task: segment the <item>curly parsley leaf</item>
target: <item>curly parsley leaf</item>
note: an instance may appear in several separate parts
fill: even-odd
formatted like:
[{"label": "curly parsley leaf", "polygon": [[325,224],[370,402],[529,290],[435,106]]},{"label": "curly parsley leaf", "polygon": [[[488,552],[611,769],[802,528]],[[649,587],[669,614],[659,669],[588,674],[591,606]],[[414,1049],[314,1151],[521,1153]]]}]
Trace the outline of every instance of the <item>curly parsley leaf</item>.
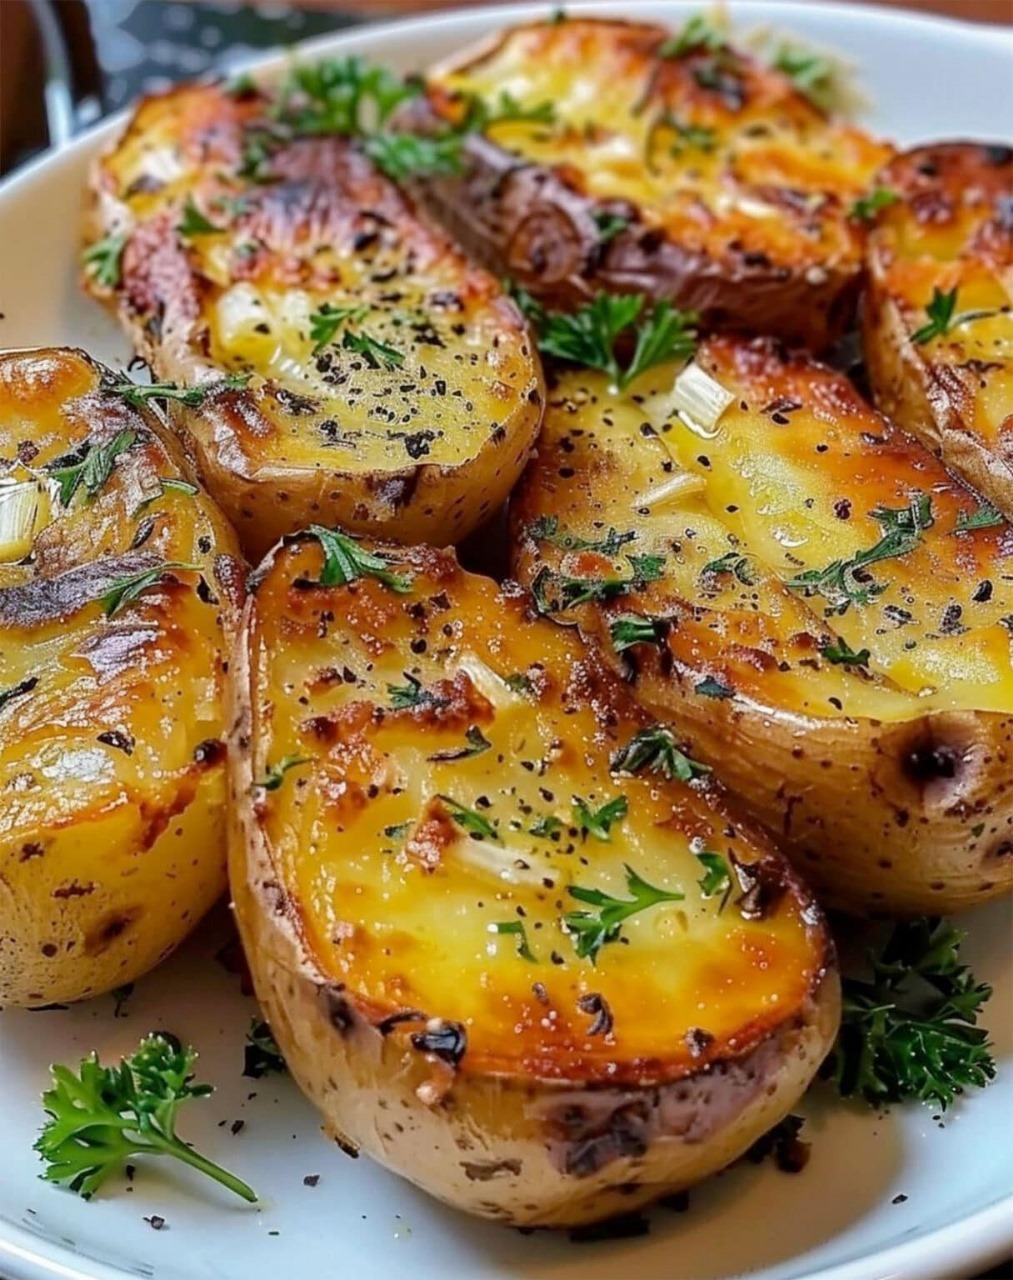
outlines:
[{"label": "curly parsley leaf", "polygon": [[48,1117],[34,1147],[45,1163],[44,1179],[65,1186],[85,1198],[90,1198],[110,1176],[122,1171],[128,1162],[141,1155],[169,1155],[209,1176],[251,1204],[257,1201],[256,1193],[243,1181],[195,1151],[176,1132],[178,1112],[185,1102],[212,1094],[211,1085],[194,1083],[195,1051],[163,1033],[147,1036],[135,1052],[114,1067],[102,1067],[95,1052],[82,1060],[77,1073],[62,1065],[52,1066],[52,1087],[43,1094],[42,1103]]},{"label": "curly parsley leaf", "polygon": [[85,443],[73,462],[61,459],[47,467],[47,472],[58,486],[60,504],[67,508],[78,489],[83,486],[88,499],[93,500],[102,490],[112,474],[116,459],[132,447],[137,438],[136,433],[129,430],[123,430],[110,440],[102,444]]},{"label": "curly parsley leaf", "polygon": [[694,692],[698,695],[720,700],[732,698],[734,694],[734,690],[711,676],[707,676],[694,686]]},{"label": "curly parsley leaf", "polygon": [[362,136],[382,127],[400,104],[421,93],[421,82],[400,77],[382,66],[371,64],[358,56],[324,58],[312,63],[299,63],[292,67],[282,86],[275,112],[277,118],[298,133],[323,135],[330,134],[349,137]]},{"label": "curly parsley leaf", "polygon": [[986,1086],[996,1073],[986,1030],[975,1023],[992,990],[977,980],[959,957],[964,935],[939,919],[922,919],[896,924],[882,948],[868,954],[869,977],[844,979],[843,1023],[826,1069],[843,1096],[859,1095],[875,1106],[914,1098],[947,1109],[966,1088]]},{"label": "curly parsley leaf", "polygon": [[446,700],[437,696],[423,686],[422,681],[405,670],[406,685],[387,684],[387,691],[390,698],[390,706],[392,710],[404,710],[424,706],[440,707],[446,705]]},{"label": "curly parsley leaf", "polygon": [[398,594],[406,594],[413,588],[411,575],[399,574],[390,569],[388,559],[365,549],[353,537],[319,525],[310,525],[307,532],[319,541],[324,555],[324,563],[318,582],[320,586],[346,585],[362,578],[369,577],[375,579]]},{"label": "curly parsley leaf", "polygon": [[577,910],[564,914],[562,918],[564,929],[571,935],[578,958],[589,958],[594,964],[603,945],[620,940],[622,923],[633,915],[660,904],[685,900],[682,893],[663,890],[648,883],[627,864],[625,868],[627,891],[632,895],[629,900],[619,899],[601,890],[585,888],[571,884],[567,891],[569,895],[586,906],[594,907],[593,911]]},{"label": "curly parsley leaf", "polygon": [[598,233],[598,241],[600,245],[606,245],[631,226],[629,218],[604,210],[592,210],[591,216]]},{"label": "curly parsley leaf", "polygon": [[729,551],[720,557],[711,561],[704,565],[701,571],[701,576],[712,576],[716,577],[731,573],[741,584],[749,586],[755,584],[757,579],[751,558],[747,555],[733,551]]},{"label": "curly parsley leaf", "polygon": [[611,826],[625,818],[628,811],[628,800],[621,794],[594,811],[581,797],[573,796],[572,808],[575,826],[585,835],[591,835],[604,843],[610,840]]},{"label": "curly parsley leaf", "polygon": [[614,753],[610,762],[611,771],[619,773],[636,774],[645,770],[660,774],[667,778],[688,782],[704,777],[711,772],[710,766],[694,760],[680,749],[671,730],[661,725],[654,725],[639,731],[621,748]]},{"label": "curly parsley leaf", "polygon": [[381,131],[364,140],[364,149],[377,166],[393,181],[402,182],[413,176],[457,174],[461,171],[463,164],[462,155],[463,135],[455,131],[433,135],[419,135],[393,131]]}]

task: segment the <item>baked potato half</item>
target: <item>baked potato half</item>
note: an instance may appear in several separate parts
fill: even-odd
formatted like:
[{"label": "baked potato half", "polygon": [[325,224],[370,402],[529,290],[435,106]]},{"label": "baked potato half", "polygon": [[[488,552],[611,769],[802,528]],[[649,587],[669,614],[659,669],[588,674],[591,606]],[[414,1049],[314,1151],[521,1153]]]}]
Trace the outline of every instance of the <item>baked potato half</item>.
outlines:
[{"label": "baked potato half", "polygon": [[568,310],[599,292],[636,293],[698,311],[705,326],[769,333],[819,349],[831,342],[853,318],[862,263],[862,228],[848,216],[851,205],[892,152],[889,146],[819,109],[781,72],[740,51],[697,19],[676,36],[663,26],[586,18],[525,23],[448,60],[428,74],[426,98],[407,107],[406,116],[422,132],[461,120],[475,99],[484,104],[488,125],[467,138],[462,172],[422,177],[414,186],[466,247],[548,306]]},{"label": "baked potato half", "polygon": [[688,366],[652,370],[625,397],[611,392],[603,374],[563,372],[550,393],[542,441],[512,503],[516,571],[533,592],[536,608],[560,622],[575,623],[654,715],[674,725],[696,757],[713,765],[729,789],[790,853],[825,903],[860,913],[939,914],[1011,891],[1013,877],[1013,528],[944,470],[926,450],[866,405],[842,375],[767,341],[714,338],[703,343]]},{"label": "baked potato half", "polygon": [[454,1206],[517,1225],[572,1225],[630,1209],[725,1166],[791,1107],[814,1073],[836,1033],[839,993],[831,946],[821,913],[783,857],[730,814],[719,790],[571,633],[528,616],[524,593],[463,572],[449,552],[362,544],[324,530],[272,552],[249,601],[232,681],[235,727],[230,744],[232,815],[230,871],[237,918],[259,998],[292,1072],[342,1147],[366,1153]]},{"label": "baked potato half", "polygon": [[868,241],[868,286],[862,305],[862,326],[866,364],[878,405],[889,417],[914,434],[951,469],[975,487],[1009,517],[1013,515],[1013,147],[953,141],[922,146],[895,158],[876,180],[882,199]]},{"label": "baked potato half", "polygon": [[276,99],[267,90],[187,86],[141,102],[121,139],[99,160],[92,176],[84,280],[91,293],[114,309],[157,377],[189,385],[232,375],[251,375],[247,385],[196,407],[175,401],[172,416],[208,487],[235,525],[246,550],[257,558],[282,535],[318,520],[409,541],[456,542],[502,503],[523,466],[539,425],[543,399],[542,372],[516,307],[492,276],[472,265],[442,234],[422,222],[411,203],[349,138],[301,133],[275,119]]},{"label": "baked potato half", "polygon": [[139,977],[172,951],[225,889],[225,749],[223,739],[223,690],[227,648],[237,630],[244,584],[234,535],[216,508],[190,481],[177,441],[147,410],[129,403],[130,387],[75,350],[0,353],[0,789],[4,797],[0,852],[0,1005],[39,1005],[95,995]]}]

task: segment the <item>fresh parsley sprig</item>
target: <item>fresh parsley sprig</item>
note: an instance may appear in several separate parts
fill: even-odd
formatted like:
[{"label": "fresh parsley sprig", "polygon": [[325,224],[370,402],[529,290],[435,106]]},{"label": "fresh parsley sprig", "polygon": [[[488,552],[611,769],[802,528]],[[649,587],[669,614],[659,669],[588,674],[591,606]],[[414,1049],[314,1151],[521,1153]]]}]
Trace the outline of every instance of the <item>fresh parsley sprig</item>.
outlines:
[{"label": "fresh parsley sprig", "polygon": [[964,935],[939,919],[923,919],[897,924],[880,950],[868,953],[870,977],[844,979],[843,1023],[826,1070],[844,1096],[859,1095],[875,1106],[914,1098],[947,1109],[966,1088],[986,1086],[996,1073],[986,1031],[975,1023],[992,990],[986,984],[978,983],[959,955]]},{"label": "fresh parsley sprig", "polygon": [[248,373],[235,373],[216,380],[189,387],[182,387],[172,382],[138,384],[128,380],[122,380],[111,383],[109,389],[136,407],[141,407],[151,400],[174,400],[188,407],[201,407],[208,397],[213,397],[223,392],[238,390],[246,387],[252,375]]},{"label": "fresh parsley sprig", "polygon": [[62,1065],[52,1066],[52,1086],[41,1099],[48,1117],[34,1146],[45,1162],[43,1177],[89,1199],[110,1176],[123,1170],[128,1162],[142,1155],[169,1155],[205,1174],[252,1204],[258,1196],[246,1183],[194,1150],[176,1132],[178,1112],[185,1102],[212,1094],[212,1085],[194,1083],[195,1051],[161,1032],[144,1038],[137,1050],[114,1067],[104,1067],[94,1053],[83,1059],[77,1073]]},{"label": "fresh parsley sprig", "polygon": [[121,260],[128,238],[126,233],[113,233],[86,247],[82,254],[82,260],[87,274],[98,284],[107,288],[115,288],[121,281]]},{"label": "fresh parsley sprig", "polygon": [[639,614],[630,613],[621,615],[612,621],[609,628],[612,643],[616,653],[622,653],[639,644],[662,644],[668,632],[669,625],[665,619],[649,617]]},{"label": "fresh parsley sprig", "polygon": [[494,825],[475,810],[466,807],[446,794],[440,794],[435,797],[442,803],[451,819],[474,839],[490,841],[496,843],[502,843],[499,833]]},{"label": "fresh parsley sprig", "polygon": [[732,883],[731,872],[727,860],[719,853],[704,849],[694,853],[704,872],[698,883],[701,894],[705,899],[721,895],[722,900],[719,906],[719,914],[724,908],[732,891]]},{"label": "fresh parsley sprig", "polygon": [[937,338],[943,337],[959,324],[989,317],[998,313],[999,308],[983,308],[957,313],[956,308],[958,293],[957,286],[945,293],[936,287],[933,291],[933,295],[926,307],[927,322],[913,333],[911,339],[914,344],[923,345]]},{"label": "fresh parsley sprig", "polygon": [[136,600],[146,591],[162,583],[166,576],[175,571],[198,572],[201,566],[194,564],[170,561],[161,564],[114,581],[101,598],[104,613],[107,617],[111,617]]},{"label": "fresh parsley sprig", "polygon": [[587,602],[605,600],[643,589],[645,585],[660,579],[663,573],[665,557],[654,555],[626,556],[632,571],[629,577],[616,576],[596,578],[566,575],[544,566],[539,571],[531,586],[531,592],[537,611],[544,615],[562,612]]},{"label": "fresh parsley sprig", "polygon": [[613,772],[635,774],[646,771],[660,774],[667,778],[687,782],[707,776],[711,771],[711,767],[689,757],[678,745],[671,729],[661,725],[654,725],[639,731],[621,748],[612,755],[610,766]]},{"label": "fresh parsley sprig", "polygon": [[575,825],[584,835],[591,835],[603,842],[611,840],[611,827],[625,817],[628,811],[628,800],[624,795],[620,795],[596,809],[592,809],[581,797],[573,796],[572,809]]},{"label": "fresh parsley sprig", "polygon": [[623,922],[632,916],[658,904],[685,900],[682,893],[663,890],[648,883],[627,864],[625,868],[627,890],[633,896],[628,900],[617,898],[605,891],[570,885],[567,891],[573,899],[596,909],[592,911],[578,910],[563,914],[562,921],[566,932],[571,936],[578,958],[587,958],[595,963],[602,946],[619,941]]},{"label": "fresh parsley sprig", "polygon": [[839,639],[823,646],[821,652],[823,657],[832,664],[850,666],[868,666],[871,656],[870,650],[866,647],[854,652],[844,639]]},{"label": "fresh parsley sprig", "polygon": [[254,1017],[246,1034],[243,1076],[249,1078],[258,1079],[270,1074],[287,1074],[287,1065],[268,1023]]},{"label": "fresh parsley sprig", "polygon": [[958,533],[995,527],[1005,523],[1005,518],[995,507],[984,501],[980,501],[978,507],[970,512],[960,509],[953,528],[953,533]]},{"label": "fresh parsley sprig", "polygon": [[340,329],[350,322],[359,322],[368,312],[368,307],[362,304],[333,304],[326,302],[310,315],[310,339],[314,344],[312,353],[315,355],[332,342]]},{"label": "fresh parsley sprig", "polygon": [[505,922],[496,922],[489,925],[489,931],[499,935],[511,935],[516,937],[516,954],[529,962],[537,963],[537,958],[531,948],[528,938],[524,922],[520,920],[512,920]]},{"label": "fresh parsley sprig", "polygon": [[78,490],[82,485],[88,499],[93,500],[101,491],[111,476],[117,458],[131,448],[137,439],[136,433],[130,430],[123,430],[110,440],[100,445],[86,441],[73,460],[61,459],[47,467],[47,472],[58,486],[60,504],[67,508]]},{"label": "fresh parsley sprig", "polygon": [[364,577],[374,578],[396,593],[404,594],[412,590],[412,579],[410,575],[396,573],[389,568],[389,560],[383,556],[368,551],[351,536],[317,525],[310,525],[307,532],[318,540],[324,553],[324,563],[318,582],[320,586],[346,585]]},{"label": "fresh parsley sprig", "polygon": [[[656,302],[645,312],[645,297],[638,294],[597,294],[593,300],[571,313],[548,312],[523,291],[515,291],[515,298],[535,329],[542,353],[563,361],[607,373],[614,390],[623,391],[650,369],[665,362],[690,356],[696,348],[698,315],[694,312],[677,310],[666,301]],[[625,359],[619,354],[632,341],[632,355]]]}]

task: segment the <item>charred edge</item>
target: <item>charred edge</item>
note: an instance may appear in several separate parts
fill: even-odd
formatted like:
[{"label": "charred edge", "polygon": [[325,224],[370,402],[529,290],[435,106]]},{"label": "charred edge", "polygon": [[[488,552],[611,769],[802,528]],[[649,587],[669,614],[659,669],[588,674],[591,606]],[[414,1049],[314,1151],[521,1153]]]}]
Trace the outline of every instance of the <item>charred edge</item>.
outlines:
[{"label": "charred edge", "polygon": [[425,1031],[412,1034],[411,1043],[416,1050],[430,1054],[456,1069],[467,1052],[467,1035],[465,1027],[461,1023],[452,1021],[440,1021],[429,1026]]}]

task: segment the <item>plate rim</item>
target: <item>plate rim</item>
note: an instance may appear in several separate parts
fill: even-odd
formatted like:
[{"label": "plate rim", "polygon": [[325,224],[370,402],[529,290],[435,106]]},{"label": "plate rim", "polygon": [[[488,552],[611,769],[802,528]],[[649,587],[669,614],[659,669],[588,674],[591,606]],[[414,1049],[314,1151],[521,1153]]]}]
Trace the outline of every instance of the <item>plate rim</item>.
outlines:
[{"label": "plate rim", "polygon": [[[937,1275],[967,1276],[1006,1258],[1013,1250],[1013,1188],[986,1207],[881,1250],[867,1251],[809,1274],[812,1280],[924,1280],[926,1263],[930,1256]],[[427,15],[367,22],[297,42],[285,48],[259,51],[231,66],[229,72],[250,70],[270,73],[281,69],[293,56],[318,56],[330,50],[349,51],[373,45],[377,39],[409,43],[414,32],[479,23],[492,27],[537,18],[556,7],[548,0],[525,0],[464,8],[457,7]],[[0,1265],[16,1268],[3,1280],[134,1280],[134,1274],[113,1264],[89,1258],[61,1242],[48,1240],[8,1217],[0,1217]],[[883,4],[838,0],[832,5],[834,18],[848,25],[927,31],[949,39],[956,37],[973,45],[999,38],[1013,50],[1013,27],[968,21],[957,16],[890,8]],[[122,129],[134,107],[133,102],[77,134],[64,147],[46,149],[0,182],[0,219],[8,202],[46,175],[98,151]],[[781,11],[812,9],[812,0],[725,0],[733,21],[752,18],[757,25],[781,21]],[[676,13],[698,11],[705,0],[636,0],[638,12],[652,11],[671,20]],[[614,0],[578,0],[565,6],[568,12],[589,17],[614,8]]]}]

